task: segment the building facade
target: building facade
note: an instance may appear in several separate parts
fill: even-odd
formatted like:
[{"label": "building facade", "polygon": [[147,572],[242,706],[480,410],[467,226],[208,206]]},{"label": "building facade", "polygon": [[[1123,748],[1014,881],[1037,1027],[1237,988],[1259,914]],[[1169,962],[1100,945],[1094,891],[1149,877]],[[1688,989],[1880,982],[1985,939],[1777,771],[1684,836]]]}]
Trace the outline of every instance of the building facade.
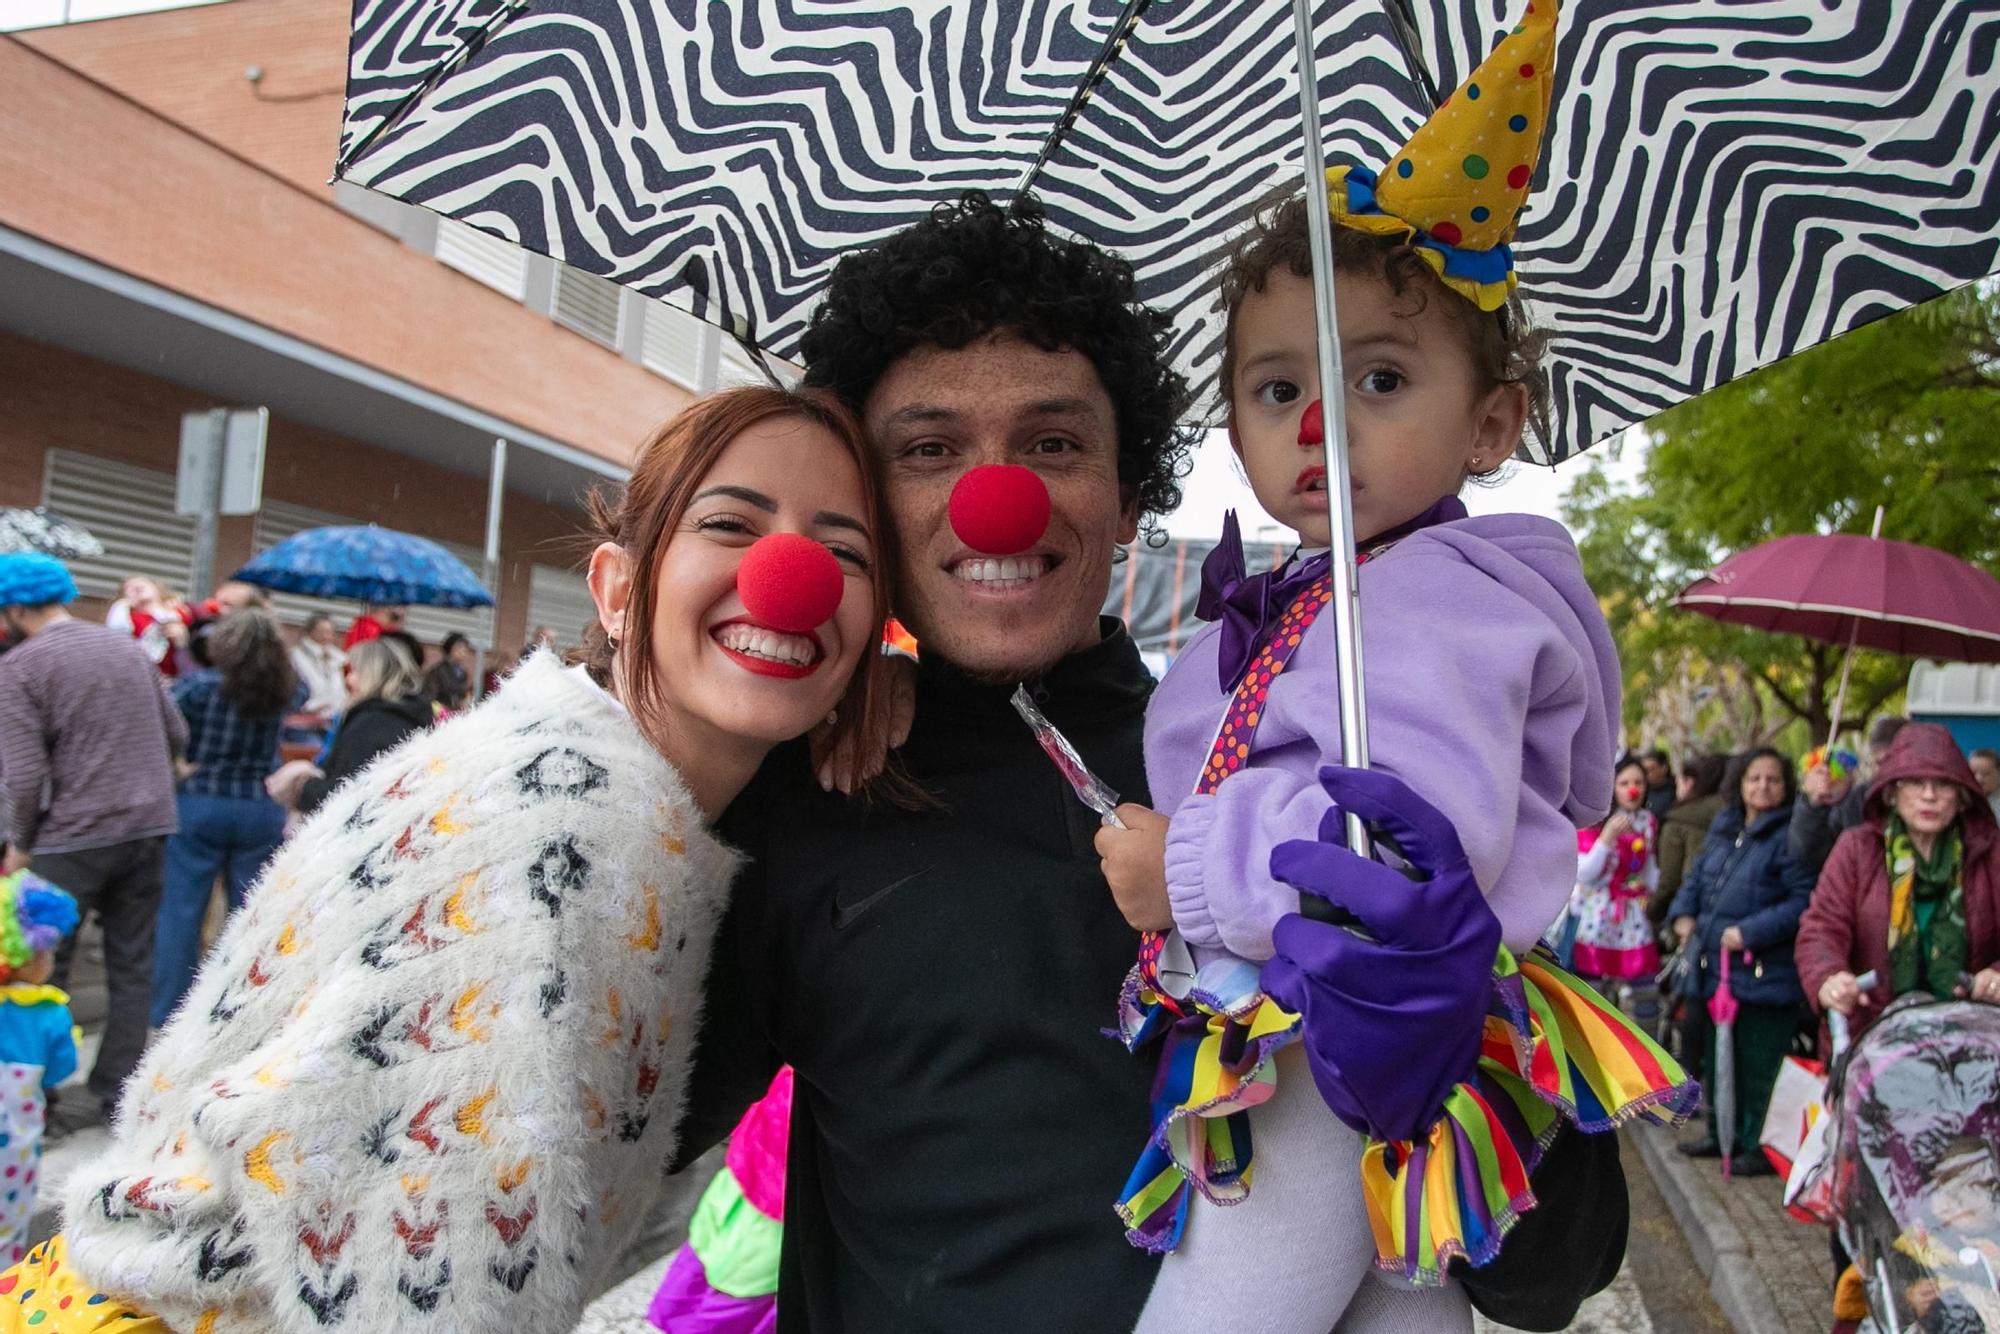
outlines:
[{"label": "building facade", "polygon": [[[270,414],[262,511],[221,520],[215,569],[222,575],[294,530],[329,523],[377,523],[441,540],[479,571],[495,439],[507,440],[495,613],[415,612],[412,628],[431,641],[456,628],[505,653],[541,624],[573,642],[590,611],[579,573],[584,492],[619,480],[639,443],[707,387],[761,374],[742,354],[685,314],[378,195],[327,183],[341,121],[348,7],[344,0],[232,0],[212,5],[0,35],[0,505],[47,504],[93,530],[109,555],[76,565],[87,598],[106,600],[126,574],[145,574],[187,594],[195,521],[174,514],[173,487],[182,414],[217,407],[265,406]],[[315,603],[281,598],[293,621]]]}]

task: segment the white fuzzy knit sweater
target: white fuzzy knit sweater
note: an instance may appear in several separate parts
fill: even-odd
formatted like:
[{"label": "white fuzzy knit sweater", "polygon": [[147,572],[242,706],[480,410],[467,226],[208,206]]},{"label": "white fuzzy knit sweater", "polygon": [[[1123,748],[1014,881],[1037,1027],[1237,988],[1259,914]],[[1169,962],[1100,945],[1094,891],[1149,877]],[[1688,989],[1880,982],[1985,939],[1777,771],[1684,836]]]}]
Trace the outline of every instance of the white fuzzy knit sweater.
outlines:
[{"label": "white fuzzy knit sweater", "polygon": [[71,1261],[94,1284],[186,1331],[567,1331],[657,1190],[683,1101],[708,954],[737,860],[705,830],[681,780],[609,698],[544,654],[527,663],[494,699],[393,751],[333,796],[275,859],[133,1080],[106,1156],[66,1184],[64,1205]]}]

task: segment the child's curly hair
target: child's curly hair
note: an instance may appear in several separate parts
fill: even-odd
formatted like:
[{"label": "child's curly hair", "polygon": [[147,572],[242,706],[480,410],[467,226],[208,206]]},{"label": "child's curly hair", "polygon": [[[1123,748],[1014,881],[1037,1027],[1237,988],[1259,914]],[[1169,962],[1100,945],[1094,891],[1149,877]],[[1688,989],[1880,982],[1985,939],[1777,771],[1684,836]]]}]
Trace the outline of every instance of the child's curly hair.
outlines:
[{"label": "child's curly hair", "polygon": [[[1529,398],[1528,421],[1539,439],[1551,438],[1551,393],[1543,363],[1548,336],[1532,326],[1519,296],[1512,293],[1500,311],[1484,312],[1449,289],[1412,245],[1394,238],[1374,236],[1335,224],[1332,230],[1335,269],[1353,275],[1380,276],[1398,298],[1410,297],[1419,313],[1437,296],[1463,333],[1483,390],[1511,382],[1526,386]],[[1229,418],[1235,360],[1234,328],[1242,302],[1252,293],[1263,291],[1272,273],[1280,269],[1306,279],[1313,273],[1306,196],[1289,188],[1265,203],[1226,255],[1219,278],[1218,308],[1225,314],[1226,328],[1218,385],[1223,416]],[[1482,477],[1498,471],[1499,463]]]}]

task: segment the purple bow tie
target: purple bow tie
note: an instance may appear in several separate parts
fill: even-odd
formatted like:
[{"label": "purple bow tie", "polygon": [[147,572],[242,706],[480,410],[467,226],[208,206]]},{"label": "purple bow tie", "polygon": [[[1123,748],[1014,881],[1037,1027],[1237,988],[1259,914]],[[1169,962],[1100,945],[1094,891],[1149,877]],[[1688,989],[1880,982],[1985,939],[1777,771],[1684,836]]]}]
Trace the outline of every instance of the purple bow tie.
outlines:
[{"label": "purple bow tie", "polygon": [[[1302,591],[1329,570],[1329,553],[1289,562],[1275,571],[1247,576],[1239,526],[1234,510],[1226,513],[1221,540],[1203,561],[1201,587],[1194,614],[1203,621],[1222,621],[1218,659],[1218,679],[1223,692],[1233,691],[1272,626]],[[1419,529],[1467,517],[1467,512],[1456,496],[1447,496],[1417,517],[1367,542],[1366,549],[1370,554]]]}]

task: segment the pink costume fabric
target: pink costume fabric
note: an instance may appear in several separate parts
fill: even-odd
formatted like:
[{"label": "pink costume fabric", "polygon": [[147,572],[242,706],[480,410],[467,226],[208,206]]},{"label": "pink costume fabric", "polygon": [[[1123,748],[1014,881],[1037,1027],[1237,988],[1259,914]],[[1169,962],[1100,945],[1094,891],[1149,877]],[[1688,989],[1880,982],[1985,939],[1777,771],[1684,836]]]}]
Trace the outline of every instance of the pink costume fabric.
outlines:
[{"label": "pink costume fabric", "polygon": [[789,1065],[780,1069],[766,1093],[744,1116],[729,1139],[723,1169],[709,1185],[691,1221],[689,1240],[674,1257],[647,1311],[651,1324],[668,1334],[774,1334],[793,1073]]}]

